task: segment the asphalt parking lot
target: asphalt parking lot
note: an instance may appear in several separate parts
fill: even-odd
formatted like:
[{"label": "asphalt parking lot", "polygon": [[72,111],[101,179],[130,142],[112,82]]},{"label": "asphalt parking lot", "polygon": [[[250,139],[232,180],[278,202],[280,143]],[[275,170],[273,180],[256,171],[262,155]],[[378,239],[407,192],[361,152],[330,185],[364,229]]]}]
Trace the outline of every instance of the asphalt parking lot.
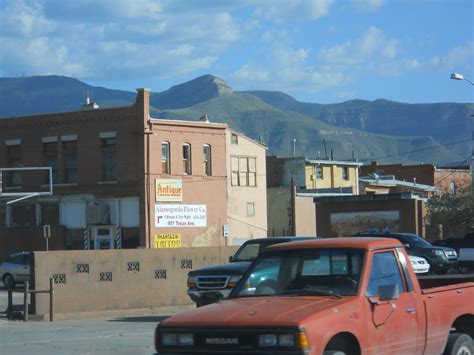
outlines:
[{"label": "asphalt parking lot", "polygon": [[[0,332],[0,355],[33,354],[42,355],[61,354],[154,354],[153,336],[155,328],[159,321],[166,317],[160,316],[135,316],[62,321],[46,322],[24,322],[20,320],[7,320],[5,311],[7,307],[7,291],[3,289],[4,285],[0,284]],[[24,296],[20,293],[14,293],[13,304],[22,304]]]}]

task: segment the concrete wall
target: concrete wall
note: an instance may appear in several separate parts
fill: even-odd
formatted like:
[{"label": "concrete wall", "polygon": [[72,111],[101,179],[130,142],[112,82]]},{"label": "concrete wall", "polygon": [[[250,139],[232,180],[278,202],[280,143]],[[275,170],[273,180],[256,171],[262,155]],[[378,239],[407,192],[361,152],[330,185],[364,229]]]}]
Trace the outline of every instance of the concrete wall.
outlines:
[{"label": "concrete wall", "polygon": [[316,236],[316,211],[313,197],[299,196],[295,196],[295,236]]},{"label": "concrete wall", "polygon": [[[266,168],[266,148],[261,144],[237,132],[231,130],[227,130],[226,138],[227,162],[226,168],[228,177],[227,182],[227,211],[229,230],[229,245],[236,244],[236,241],[241,242],[242,238],[250,239],[267,236],[267,188],[266,179],[267,175]],[[256,186],[232,186],[231,179],[231,157],[249,157],[256,158]],[[254,215],[249,215],[247,208],[249,203],[254,205]],[[231,143],[231,134],[238,134],[238,144]]]},{"label": "concrete wall", "polygon": [[[49,289],[49,278],[55,278],[54,305],[55,319],[61,319],[82,316],[76,312],[94,313],[144,309],[153,309],[159,312],[160,308],[188,305],[193,303],[186,294],[187,274],[190,270],[217,263],[228,262],[228,257],[234,254],[238,247],[215,247],[211,248],[190,248],[159,250],[148,249],[128,250],[66,251],[34,252],[33,288],[38,290]],[[36,317],[47,319],[49,314],[49,297],[46,293],[32,296]]]},{"label": "concrete wall", "polygon": [[268,224],[268,236],[284,236],[291,232],[292,224],[291,218],[292,214],[291,189],[290,187],[273,187],[267,189],[267,202]]}]

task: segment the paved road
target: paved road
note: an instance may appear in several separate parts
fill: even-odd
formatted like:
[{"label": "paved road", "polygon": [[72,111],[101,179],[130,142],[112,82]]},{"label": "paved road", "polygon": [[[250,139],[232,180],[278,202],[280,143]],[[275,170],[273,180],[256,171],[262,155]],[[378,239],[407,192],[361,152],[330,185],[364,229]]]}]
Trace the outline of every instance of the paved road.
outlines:
[{"label": "paved road", "polygon": [[[39,355],[66,354],[154,354],[153,338],[155,326],[165,317],[157,316],[146,316],[124,317],[46,322],[36,322],[10,321],[6,319],[5,311],[7,307],[7,292],[2,288],[0,292],[0,355],[34,354]],[[23,300],[23,294],[14,292],[14,304],[21,304]]]}]

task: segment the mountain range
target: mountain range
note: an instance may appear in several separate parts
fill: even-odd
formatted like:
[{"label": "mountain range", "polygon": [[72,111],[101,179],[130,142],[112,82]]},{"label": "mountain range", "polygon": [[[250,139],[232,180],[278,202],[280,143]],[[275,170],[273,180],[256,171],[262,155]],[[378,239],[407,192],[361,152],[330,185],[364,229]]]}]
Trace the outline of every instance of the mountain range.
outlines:
[{"label": "mountain range", "polygon": [[[163,119],[196,120],[206,113],[211,122],[227,123],[230,127],[266,144],[270,155],[292,156],[294,146],[296,155],[312,159],[332,157],[337,160],[356,159],[366,163],[372,160],[378,160],[382,163],[434,163],[438,165],[465,164],[470,153],[471,132],[474,128],[474,122],[470,122],[474,103],[452,103],[408,104],[381,99],[373,101],[353,100],[335,104],[322,104],[301,102],[282,92],[262,91],[235,91],[221,78],[211,75],[205,75],[150,96],[150,110],[152,118]],[[37,114],[80,110],[87,94],[101,107],[114,107],[132,105],[137,93],[91,86],[74,78],[59,76],[34,76],[17,78],[0,78],[0,118]]]}]

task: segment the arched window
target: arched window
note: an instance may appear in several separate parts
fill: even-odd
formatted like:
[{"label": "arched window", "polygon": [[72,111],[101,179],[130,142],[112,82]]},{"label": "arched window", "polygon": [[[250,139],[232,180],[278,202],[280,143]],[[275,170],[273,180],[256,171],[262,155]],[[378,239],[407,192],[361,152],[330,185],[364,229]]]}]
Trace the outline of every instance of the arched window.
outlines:
[{"label": "arched window", "polygon": [[191,162],[191,145],[188,143],[186,143],[182,145],[183,157],[183,174],[188,175],[190,175],[192,172],[191,167],[192,169]]},{"label": "arched window", "polygon": [[162,174],[170,174],[170,143],[165,141],[161,143],[161,152],[162,170]]},{"label": "arched window", "polygon": [[204,145],[203,146],[203,160],[204,170],[204,174],[208,176],[212,175],[212,171],[211,152],[211,146],[207,144],[206,144]]}]

